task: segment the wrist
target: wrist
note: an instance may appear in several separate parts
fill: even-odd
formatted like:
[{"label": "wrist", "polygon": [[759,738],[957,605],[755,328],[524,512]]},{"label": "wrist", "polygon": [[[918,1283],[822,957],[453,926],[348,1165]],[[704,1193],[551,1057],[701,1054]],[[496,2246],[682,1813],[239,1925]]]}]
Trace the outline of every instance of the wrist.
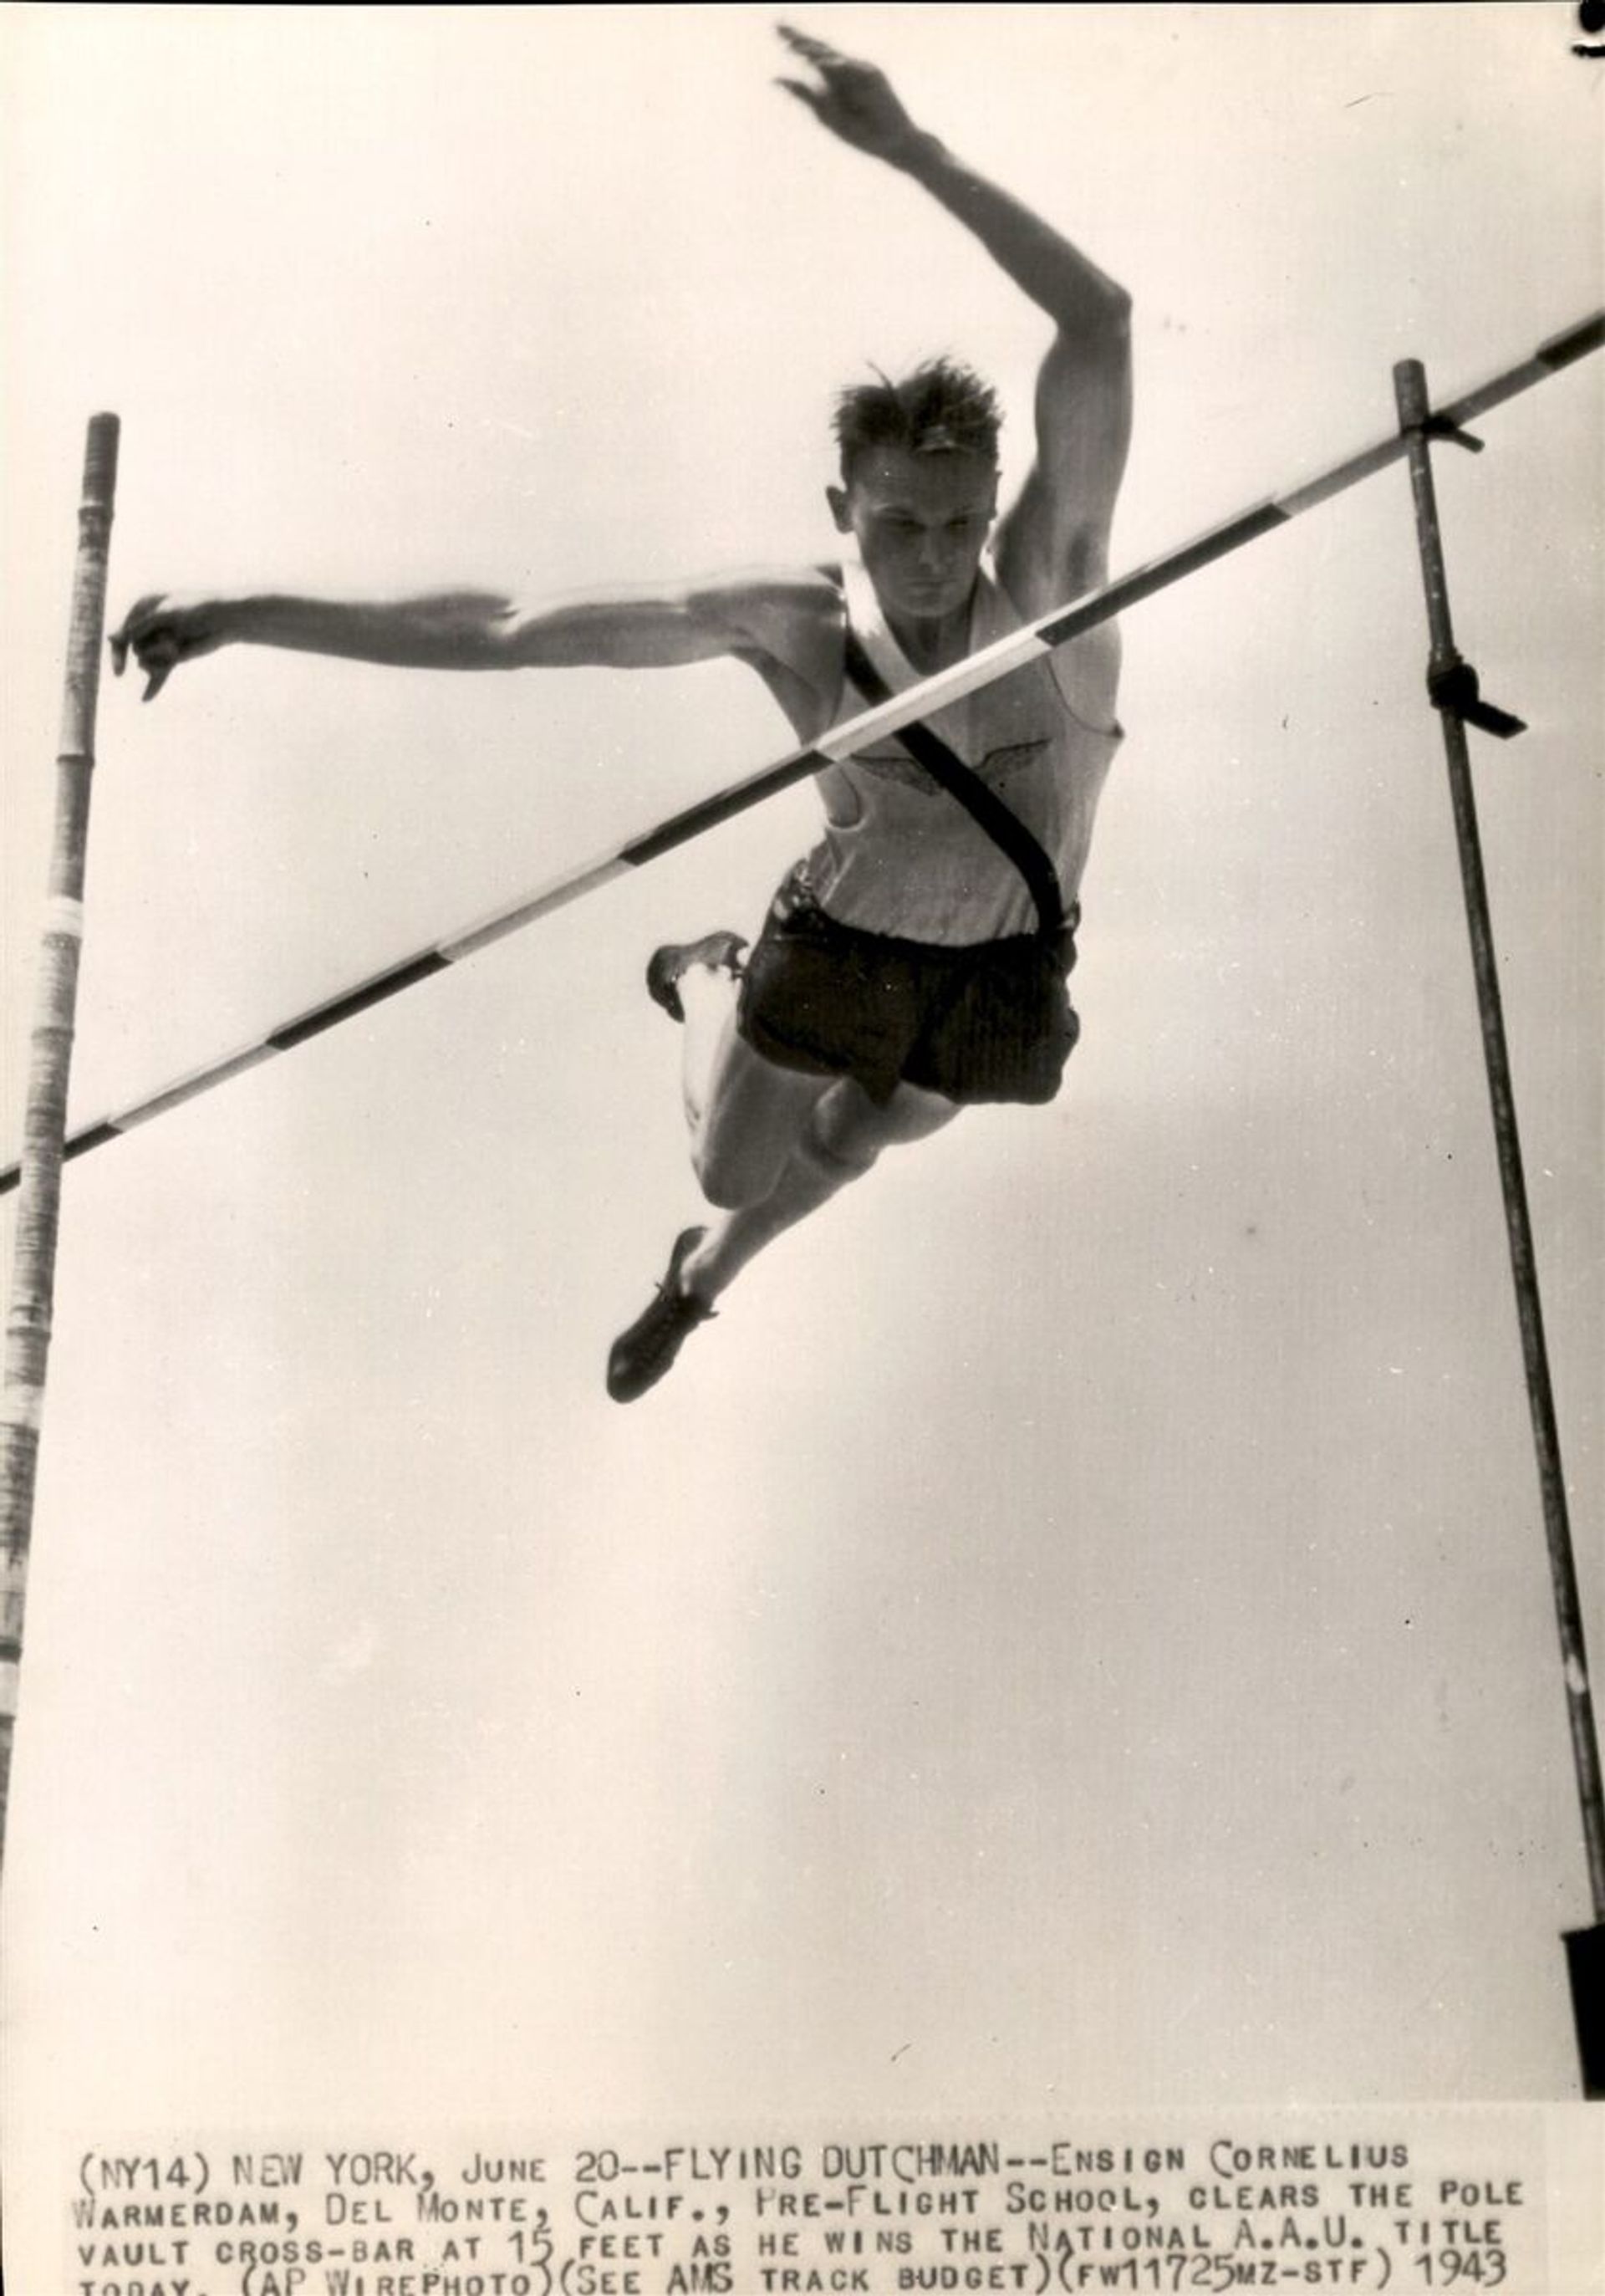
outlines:
[{"label": "wrist", "polygon": [[938,137],[930,132],[911,127],[907,139],[886,155],[890,164],[916,181],[925,184],[942,173],[952,164],[951,156]]},{"label": "wrist", "polygon": [[230,592],[217,595],[211,602],[213,624],[219,644],[247,643],[260,637],[264,618],[263,609],[268,601],[252,594]]}]

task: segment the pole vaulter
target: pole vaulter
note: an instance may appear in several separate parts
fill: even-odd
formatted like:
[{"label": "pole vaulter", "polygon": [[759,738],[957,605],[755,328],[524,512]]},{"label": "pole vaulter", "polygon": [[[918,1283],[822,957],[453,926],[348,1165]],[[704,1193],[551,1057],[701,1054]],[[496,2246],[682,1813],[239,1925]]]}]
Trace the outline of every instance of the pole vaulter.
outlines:
[{"label": "pole vaulter", "polygon": [[[1454,650],[1428,448],[1434,439],[1480,450],[1463,428],[1470,421],[1605,345],[1605,312],[1544,341],[1529,357],[1433,411],[1419,364],[1406,361],[1394,371],[1400,430],[1301,484],[1264,501],[1130,573],[1041,617],[833,727],[818,739],[684,809],[598,859],[577,865],[504,908],[344,989],[269,1031],[66,1139],[61,1154],[79,1155],[355,1015],[903,727],[920,734],[919,719],[988,685],[1401,459],[1411,466],[1431,644],[1428,692],[1443,721],[1563,1660],[1570,1727],[1595,1923],[1565,1936],[1585,2095],[1605,2095],[1605,1799],[1539,1298],[1464,733],[1467,723],[1504,739],[1522,730],[1520,721],[1481,698],[1476,673]],[[0,1170],[0,1193],[16,1186],[25,1168],[16,1162]],[[0,1833],[4,1825],[4,1780],[0,1777]]]},{"label": "pole vaulter", "polygon": [[[512,903],[384,967],[123,1107],[70,1133],[62,1152],[68,1160],[87,1152],[286,1052],[599,889],[919,718],[984,688],[1406,457],[1407,440],[1396,432],[1298,485],[1251,506],[1117,579],[1020,627],[978,652],[831,728],[826,734],[677,812],[606,854],[577,865]],[[1428,414],[1427,432],[1470,445],[1462,426],[1605,345],[1605,310],[1542,342],[1529,357]],[[19,1185],[20,1161],[0,1166],[0,1194]]]}]

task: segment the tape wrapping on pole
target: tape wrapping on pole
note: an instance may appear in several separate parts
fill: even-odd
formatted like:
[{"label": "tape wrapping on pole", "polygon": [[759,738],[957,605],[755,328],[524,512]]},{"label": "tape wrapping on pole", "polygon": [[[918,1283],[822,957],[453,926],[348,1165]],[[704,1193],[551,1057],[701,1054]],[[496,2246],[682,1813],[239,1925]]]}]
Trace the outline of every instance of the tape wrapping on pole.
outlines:
[{"label": "tape wrapping on pole", "polygon": [[[1259,503],[1079,599],[1069,602],[952,666],[656,824],[602,857],[577,865],[521,898],[362,980],[129,1105],[70,1134],[62,1152],[73,1159],[366,1010],[717,826],[905,724],[986,686],[1404,458],[1406,441],[1396,431],[1302,483]],[[1436,421],[1458,427],[1605,345],[1604,310],[1540,344],[1529,357],[1434,412]],[[20,1167],[15,1161],[0,1168],[0,1194],[17,1186]]]}]

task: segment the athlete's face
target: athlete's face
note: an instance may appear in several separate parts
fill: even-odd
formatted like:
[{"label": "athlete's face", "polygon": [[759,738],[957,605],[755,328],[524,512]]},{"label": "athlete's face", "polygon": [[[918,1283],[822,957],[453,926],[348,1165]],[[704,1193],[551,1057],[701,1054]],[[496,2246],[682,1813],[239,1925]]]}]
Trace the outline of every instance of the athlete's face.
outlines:
[{"label": "athlete's face", "polygon": [[853,534],[884,611],[902,620],[938,621],[968,604],[996,506],[997,472],[987,459],[958,451],[920,454],[895,445],[861,450],[843,487],[827,489],[838,531]]}]

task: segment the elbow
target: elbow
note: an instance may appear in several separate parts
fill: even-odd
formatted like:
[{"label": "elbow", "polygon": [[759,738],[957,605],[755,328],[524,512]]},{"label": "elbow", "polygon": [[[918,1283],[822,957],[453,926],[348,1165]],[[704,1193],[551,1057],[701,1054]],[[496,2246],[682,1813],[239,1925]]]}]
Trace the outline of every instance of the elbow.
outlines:
[{"label": "elbow", "polygon": [[483,601],[479,611],[456,632],[459,668],[490,670],[511,670],[540,664],[541,655],[536,636],[540,617],[511,599],[495,598]]},{"label": "elbow", "polygon": [[1096,311],[1092,321],[1093,327],[1100,338],[1113,347],[1123,348],[1129,340],[1133,305],[1129,292],[1114,282],[1104,282],[1101,286]]},{"label": "elbow", "polygon": [[1074,313],[1062,315],[1044,372],[1056,384],[1098,371],[1106,371],[1130,360],[1132,300],[1126,290],[1106,281],[1078,304]]},{"label": "elbow", "polygon": [[1123,348],[1129,340],[1133,305],[1129,291],[1113,281],[1101,276],[1093,287],[1072,330],[1084,348]]},{"label": "elbow", "polygon": [[519,616],[512,602],[496,594],[464,591],[426,594],[372,611],[366,619],[371,643],[370,658],[405,667],[467,671],[512,667]]},{"label": "elbow", "polygon": [[1112,384],[1116,378],[1129,374],[1132,357],[1131,299],[1124,290],[1110,285],[1101,292],[1093,307],[1081,314],[1075,326],[1062,328],[1050,362],[1060,382],[1073,379],[1085,383],[1101,381]]}]

